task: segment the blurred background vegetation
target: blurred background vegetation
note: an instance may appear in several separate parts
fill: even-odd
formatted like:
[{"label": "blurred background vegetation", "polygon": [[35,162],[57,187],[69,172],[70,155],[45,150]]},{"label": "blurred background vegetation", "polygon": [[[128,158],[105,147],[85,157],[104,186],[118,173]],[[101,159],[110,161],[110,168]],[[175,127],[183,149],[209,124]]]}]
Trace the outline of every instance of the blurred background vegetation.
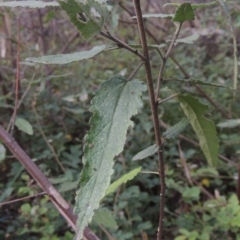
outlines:
[{"label": "blurred background vegetation", "polygon": [[[22,101],[18,111],[17,116],[28,121],[33,129],[33,135],[27,134],[15,127],[14,136],[21,146],[57,188],[66,200],[74,204],[75,190],[82,166],[81,157],[84,142],[83,138],[89,128],[88,122],[91,115],[89,111],[90,101],[101,84],[112,76],[119,73],[129,75],[136,65],[136,57],[124,50],[106,52],[86,62],[74,63],[63,66],[30,64],[24,61],[27,57],[81,51],[105,43],[112,44],[99,36],[86,43],[80,38],[77,32],[61,9],[51,7],[39,10],[25,9],[20,8],[14,10],[0,9],[0,51],[1,56],[0,67],[0,124],[7,129],[14,109],[14,89],[17,60],[17,17],[20,21],[21,55],[20,69],[21,83],[19,97]],[[188,239],[213,240],[240,239],[240,211],[237,187],[239,153],[239,126],[228,128],[217,128],[221,153],[225,158],[217,169],[213,169],[208,166],[202,153],[195,143],[197,139],[189,125],[180,137],[165,143],[165,163],[167,188],[164,227],[165,225],[164,240],[180,240]],[[119,240],[136,239],[155,239],[158,222],[159,196],[159,179],[157,173],[157,156],[138,161],[131,161],[134,155],[154,143],[154,136],[147,93],[145,93],[143,111],[134,117],[135,127],[129,130],[124,152],[116,158],[114,181],[124,174],[141,165],[142,173],[102,201],[102,212],[106,207],[114,214],[114,218],[104,222],[99,213],[90,226],[101,239]],[[191,44],[177,43],[167,64],[164,74],[165,78],[175,77],[186,78],[186,74],[193,78],[211,83],[223,84],[232,87],[233,57],[232,40],[227,20],[219,6],[197,10],[195,21],[184,24],[179,38],[195,35],[199,37]],[[0,239],[33,240],[67,240],[73,238],[73,232],[52,205],[47,196],[40,196],[0,207]],[[175,81],[164,81],[161,92],[163,98],[168,96],[173,92],[188,92],[193,94],[209,107],[208,117],[217,124],[228,119],[238,119],[240,115],[240,97],[238,91],[234,99],[232,91],[226,88],[217,88],[201,86],[201,90],[192,84]],[[41,192],[41,190],[15,158],[0,144],[0,203]],[[131,1],[123,1],[112,15],[109,27],[114,35],[130,44],[139,43],[136,22],[128,17],[134,13]],[[149,44],[161,44],[172,38],[175,29],[171,20],[147,19],[146,24]],[[163,129],[166,125],[170,126],[180,121],[184,115],[177,102],[171,100],[159,108]],[[227,5],[232,16],[238,44],[240,41],[240,2],[231,0]],[[142,1],[144,13],[173,13],[174,7],[165,7],[158,1]],[[150,53],[154,79],[157,79],[161,58],[153,49]],[[135,78],[145,81],[144,69],[142,67]],[[210,103],[209,99],[215,102],[218,108]]]}]

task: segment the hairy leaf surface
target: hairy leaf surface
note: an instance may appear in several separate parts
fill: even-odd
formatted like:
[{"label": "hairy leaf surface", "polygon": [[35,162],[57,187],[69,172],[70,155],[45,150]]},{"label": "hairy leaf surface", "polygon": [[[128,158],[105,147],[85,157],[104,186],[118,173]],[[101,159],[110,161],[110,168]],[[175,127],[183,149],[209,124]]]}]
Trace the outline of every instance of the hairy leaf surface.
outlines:
[{"label": "hairy leaf surface", "polygon": [[146,90],[146,87],[140,81],[136,80],[129,82],[121,76],[114,76],[104,83],[102,85],[99,91],[92,101],[92,106],[90,109],[93,115],[90,121],[91,129],[85,138],[86,142],[84,148],[84,154],[83,161],[85,165],[81,174],[80,185],[80,189],[77,193],[74,211],[78,216],[77,225],[77,230],[78,228],[76,239],[79,240],[82,238],[84,229],[92,219],[94,212],[99,206],[99,202],[103,198],[110,183],[110,177],[113,172],[114,157],[122,152],[125,141],[127,129],[134,124],[130,119],[133,115],[137,114],[138,109],[142,108],[142,102],[141,98],[142,92]]},{"label": "hairy leaf surface", "polygon": [[219,148],[218,139],[216,135],[216,130],[215,126],[211,120],[206,119],[203,115],[206,111],[208,109],[207,106],[201,103],[197,99],[192,96],[188,94],[183,94],[185,95],[180,95],[177,97],[183,110],[185,114],[189,120],[199,140],[199,143],[202,150],[210,165],[213,166],[217,166],[218,162],[218,150]]},{"label": "hairy leaf surface", "polygon": [[49,2],[39,1],[33,0],[35,1],[10,1],[0,2],[0,7],[20,7],[37,8],[42,8],[54,6],[54,7],[58,7],[59,5],[59,3],[57,2]]},{"label": "hairy leaf surface", "polygon": [[66,64],[77,61],[85,60],[93,57],[100,53],[106,49],[106,45],[102,45],[100,46],[96,46],[92,48],[92,49],[88,51],[84,51],[67,54],[61,54],[44,56],[35,58],[36,57],[30,57],[26,59],[26,61],[38,63],[47,64],[60,64],[58,65]]},{"label": "hairy leaf surface", "polygon": [[111,13],[112,8],[114,4],[110,1],[102,0],[81,0],[77,1],[73,0],[67,0],[66,2],[64,1],[60,1],[60,4],[63,10],[65,10],[68,15],[69,16],[71,21],[75,26],[80,33],[83,38],[87,40],[88,39],[92,37],[101,32],[102,29],[104,25],[108,20]]}]

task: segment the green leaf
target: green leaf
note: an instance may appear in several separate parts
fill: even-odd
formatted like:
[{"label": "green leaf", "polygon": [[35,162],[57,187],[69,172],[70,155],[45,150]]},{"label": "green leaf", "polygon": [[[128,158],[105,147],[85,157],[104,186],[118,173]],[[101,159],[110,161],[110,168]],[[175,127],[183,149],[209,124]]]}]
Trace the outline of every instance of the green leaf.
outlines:
[{"label": "green leaf", "polygon": [[[174,16],[174,14],[166,14],[159,13],[155,14],[143,14],[142,17],[145,18],[157,18],[168,19],[172,19]],[[135,19],[138,17],[134,16],[132,17],[131,18],[131,19]]]},{"label": "green leaf", "polygon": [[163,137],[167,139],[169,139],[174,138],[186,128],[189,123],[189,120],[186,118],[183,119],[179,122],[173,126],[168,129],[167,131],[162,134]]},{"label": "green leaf", "polygon": [[[178,39],[177,39],[174,41],[178,43],[193,44],[199,37],[199,35],[198,34],[194,34],[192,35],[184,38]],[[167,42],[171,42],[173,40],[167,40]]]},{"label": "green leaf", "polygon": [[15,123],[15,124],[18,128],[20,130],[30,135],[34,134],[33,133],[33,129],[30,123],[26,120],[22,118],[17,118],[17,119]]},{"label": "green leaf", "polygon": [[218,127],[225,128],[233,128],[240,125],[240,119],[230,119],[232,120],[228,120],[224,122],[220,123],[217,124]]},{"label": "green leaf", "polygon": [[172,20],[174,22],[178,22],[182,23],[186,21],[193,20],[194,20],[194,12],[190,3],[184,3],[180,5],[176,11],[176,12]]},{"label": "green leaf", "polygon": [[221,87],[231,89],[228,87],[223,85],[212,83],[205,82],[201,80],[193,79],[188,79],[172,78],[167,78],[163,80],[168,81],[179,81],[192,84],[204,85],[208,86],[217,87]]},{"label": "green leaf", "polygon": [[155,144],[141,151],[134,156],[132,160],[134,161],[137,160],[141,160],[153,155],[158,151],[158,146]]},{"label": "green leaf", "polygon": [[69,16],[71,21],[75,26],[80,33],[83,38],[87,40],[99,33],[100,33],[103,27],[106,23],[109,18],[110,14],[111,14],[112,6],[109,1],[103,0],[99,1],[95,0],[82,1],[69,0],[65,1],[60,1],[60,4],[63,10],[65,10],[68,15]]},{"label": "green leaf", "polygon": [[20,7],[37,8],[42,8],[54,6],[52,7],[58,7],[59,5],[59,3],[55,2],[49,2],[39,1],[33,0],[35,1],[10,1],[0,2],[0,7]]},{"label": "green leaf", "polygon": [[[217,1],[213,1],[213,2],[206,3],[192,4],[191,5],[193,10],[195,10],[199,8],[203,8],[211,6],[217,5]],[[168,3],[164,4],[164,8],[166,6],[173,6],[178,7],[182,4],[178,3]]]},{"label": "green leaf", "polygon": [[80,190],[77,191],[76,202],[74,209],[74,213],[78,215],[77,226],[77,233],[76,240],[80,240],[82,238],[84,229],[92,219],[94,212],[99,206],[99,202],[103,198],[110,183],[110,178],[113,172],[114,157],[120,153],[123,149],[126,137],[127,129],[131,126],[133,126],[133,122],[130,120],[132,116],[137,114],[138,110],[142,107],[142,102],[141,98],[142,92],[146,90],[146,87],[139,80],[127,81],[123,76],[114,76],[104,83],[102,85],[99,91],[92,101],[92,105],[90,109],[93,115],[90,121],[91,128],[85,139],[84,154],[83,161],[85,165],[81,174],[80,185]]},{"label": "green leaf", "polygon": [[0,143],[0,162],[4,160],[6,156],[6,149],[4,145]]},{"label": "green leaf", "polygon": [[113,229],[117,229],[118,227],[116,222],[113,216],[112,212],[105,208],[101,208],[97,210],[95,214],[93,219],[97,224],[102,225],[105,227],[107,227]]},{"label": "green leaf", "polygon": [[111,184],[108,188],[105,195],[107,195],[115,191],[121,184],[125,183],[130,180],[131,180],[141,171],[141,167],[137,167],[139,168],[134,169],[128,173],[123,175],[123,176]]},{"label": "green leaf", "polygon": [[218,0],[218,1],[226,15],[232,37],[233,41],[233,61],[234,59],[233,68],[233,89],[235,90],[237,89],[238,71],[238,61],[237,56],[238,58],[237,42],[235,34],[234,27],[232,21],[231,15],[228,10],[223,0]]},{"label": "green leaf", "polygon": [[216,129],[212,121],[211,121],[202,116],[206,111],[208,109],[207,106],[201,103],[197,99],[192,96],[188,94],[183,94],[185,95],[178,95],[178,99],[183,110],[185,114],[189,120],[199,140],[199,143],[202,150],[208,162],[211,166],[217,166],[219,160],[218,159],[218,150],[219,148],[218,139],[216,135]]},{"label": "green leaf", "polygon": [[38,58],[33,57],[27,58],[26,61],[31,62],[46,64],[58,64],[62,65],[63,64],[67,64],[72,62],[84,60],[89,59],[104,51],[106,49],[106,45],[102,45],[100,46],[96,46],[91,49],[92,50],[87,51],[77,52],[69,54],[47,55],[49,56],[36,57]]}]

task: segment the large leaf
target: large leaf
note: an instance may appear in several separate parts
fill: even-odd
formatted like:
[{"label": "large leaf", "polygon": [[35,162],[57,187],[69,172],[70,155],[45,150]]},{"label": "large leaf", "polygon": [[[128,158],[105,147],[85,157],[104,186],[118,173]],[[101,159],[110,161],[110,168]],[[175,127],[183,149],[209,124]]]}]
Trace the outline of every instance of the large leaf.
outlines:
[{"label": "large leaf", "polygon": [[30,57],[26,59],[26,61],[38,63],[47,64],[66,64],[77,61],[85,60],[93,57],[100,53],[106,49],[106,45],[102,45],[100,46],[96,46],[91,49],[92,50],[87,51],[77,52],[69,54],[65,54],[51,55],[39,57],[35,58],[36,57]]},{"label": "large leaf", "polygon": [[168,129],[167,131],[162,134],[162,136],[166,138],[167,139],[169,139],[174,138],[186,128],[189,123],[189,120],[186,118],[183,119],[179,122],[173,126]]},{"label": "large leaf", "polygon": [[177,22],[182,23],[186,21],[193,20],[194,20],[194,12],[190,3],[184,3],[180,5],[176,11],[176,12],[172,20],[173,22]]},{"label": "large leaf", "polygon": [[21,7],[38,8],[43,8],[51,6],[55,6],[53,7],[59,6],[59,3],[57,2],[49,2],[39,1],[33,0],[35,1],[10,1],[0,2],[0,7]]},{"label": "large leaf", "polygon": [[141,151],[134,156],[132,160],[134,161],[137,160],[141,160],[153,155],[154,154],[158,151],[159,147],[155,144],[151,146],[150,146],[147,148]]},{"label": "large leaf", "polygon": [[130,180],[131,180],[141,171],[141,167],[137,167],[139,168],[134,169],[128,173],[124,175],[120,178],[111,184],[108,188],[105,195],[107,195],[115,191],[121,184],[125,183]]},{"label": "large leaf", "polygon": [[104,83],[102,85],[99,91],[92,101],[92,106],[89,110],[94,114],[90,121],[91,128],[85,139],[84,154],[83,161],[85,165],[81,174],[80,185],[80,189],[77,193],[74,211],[78,216],[77,225],[77,233],[76,240],[80,240],[82,238],[84,229],[92,219],[94,212],[99,206],[99,202],[103,198],[110,183],[110,177],[113,172],[114,157],[122,152],[125,141],[127,129],[134,124],[130,119],[133,115],[137,114],[138,109],[142,107],[141,94],[147,89],[140,81],[134,80],[129,82],[121,76],[114,76]]},{"label": "large leaf", "polygon": [[216,130],[215,126],[212,121],[209,120],[202,116],[204,115],[207,110],[207,106],[201,103],[197,99],[192,96],[188,94],[183,94],[185,95],[178,95],[178,99],[183,110],[185,114],[189,120],[193,128],[194,129],[199,140],[200,146],[204,154],[207,159],[209,164],[212,166],[217,166],[218,162],[218,150],[219,148],[218,139],[216,135]]},{"label": "large leaf", "polygon": [[71,21],[75,26],[80,33],[83,38],[87,40],[100,32],[107,21],[108,20],[111,13],[112,7],[112,2],[105,0],[88,0],[86,1],[82,0],[78,1],[72,0],[67,0],[66,2],[64,1],[60,1],[60,4],[63,10],[65,10],[68,15],[69,16]]}]

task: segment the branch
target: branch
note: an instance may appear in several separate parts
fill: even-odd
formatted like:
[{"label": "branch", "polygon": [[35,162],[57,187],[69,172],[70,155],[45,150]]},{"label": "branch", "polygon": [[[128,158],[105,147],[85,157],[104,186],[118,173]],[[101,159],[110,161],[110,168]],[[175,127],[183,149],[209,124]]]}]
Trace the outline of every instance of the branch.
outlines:
[{"label": "branch", "polygon": [[163,228],[164,210],[165,187],[165,174],[164,169],[163,150],[163,146],[161,138],[160,128],[157,109],[157,105],[155,99],[154,89],[153,85],[151,69],[149,57],[148,48],[146,37],[146,34],[143,22],[140,0],[133,0],[133,2],[137,19],[139,31],[143,53],[144,56],[146,60],[144,61],[147,80],[148,89],[150,100],[151,109],[153,117],[154,130],[155,134],[156,142],[159,148],[158,153],[158,168],[160,184],[161,188],[160,189],[160,199],[159,220],[159,224],[158,228],[157,239],[160,240],[162,239]]},{"label": "branch", "polygon": [[[50,199],[57,209],[59,213],[63,216],[70,226],[76,231],[76,223],[77,217],[73,214],[73,210],[71,206],[65,201],[59,193],[50,182],[38,167],[30,158],[18,144],[4,129],[1,125],[0,127],[0,138],[2,141],[12,153],[26,169],[32,177],[38,184],[44,192],[49,195]],[[87,240],[100,240],[89,228],[85,228],[84,235]]]}]

